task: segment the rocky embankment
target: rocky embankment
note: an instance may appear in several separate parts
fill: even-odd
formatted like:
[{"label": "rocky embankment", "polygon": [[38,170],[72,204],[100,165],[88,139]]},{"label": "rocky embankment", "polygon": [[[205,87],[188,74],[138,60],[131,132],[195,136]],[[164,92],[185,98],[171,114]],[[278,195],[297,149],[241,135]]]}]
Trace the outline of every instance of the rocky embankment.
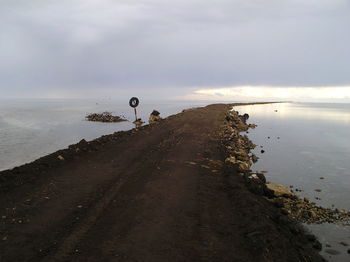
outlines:
[{"label": "rocky embankment", "polygon": [[113,116],[111,112],[104,112],[102,113],[95,113],[89,114],[86,116],[86,120],[90,121],[101,122],[118,122],[127,121],[127,120],[119,116]]},{"label": "rocky embankment", "polygon": [[241,176],[244,176],[246,184],[250,191],[256,194],[263,196],[277,207],[281,209],[282,213],[286,215],[290,218],[303,223],[338,223],[350,225],[350,212],[348,211],[321,207],[312,202],[307,198],[301,198],[284,186],[267,182],[263,173],[257,172],[252,172],[251,165],[259,159],[249,151],[257,146],[252,143],[246,135],[239,134],[257,126],[253,124],[247,124],[246,121],[250,116],[246,114],[240,116],[237,111],[231,111],[227,114],[226,119],[228,124],[225,132],[227,143],[226,147],[228,155],[225,162],[230,165],[237,166]]}]

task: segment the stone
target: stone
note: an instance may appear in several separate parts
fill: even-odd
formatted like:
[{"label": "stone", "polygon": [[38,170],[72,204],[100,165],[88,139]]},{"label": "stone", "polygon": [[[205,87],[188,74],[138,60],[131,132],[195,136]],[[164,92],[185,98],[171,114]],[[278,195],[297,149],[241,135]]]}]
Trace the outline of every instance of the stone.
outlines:
[{"label": "stone", "polygon": [[265,153],[265,150],[262,150],[259,152],[264,153]]},{"label": "stone", "polygon": [[227,163],[236,164],[237,162],[236,158],[233,156],[231,156],[225,159],[225,163]]},{"label": "stone", "polygon": [[269,183],[265,185],[269,190],[273,191],[274,196],[278,197],[283,196],[293,196],[294,194],[286,187],[282,185],[278,184]]},{"label": "stone", "polygon": [[341,241],[343,242],[338,243],[344,246],[349,246],[348,243]]},{"label": "stone", "polygon": [[336,250],[332,249],[326,249],[325,252],[332,255],[336,255],[340,254],[340,252]]},{"label": "stone", "polygon": [[86,120],[90,121],[107,122],[119,122],[126,121],[126,119],[124,119],[118,116],[113,116],[111,112],[105,112],[101,113],[96,113],[90,114],[86,116]]},{"label": "stone", "polygon": [[154,124],[160,121],[161,120],[160,116],[150,115],[149,120],[149,124]]},{"label": "stone", "polygon": [[238,165],[238,170],[242,172],[242,171],[246,171],[250,169],[250,167],[248,163],[246,162],[241,161],[237,161]]},{"label": "stone", "polygon": [[258,176],[255,174],[250,175],[246,173],[244,176],[246,185],[251,192],[258,195],[266,195],[266,186],[264,182],[260,180]]},{"label": "stone", "polygon": [[59,155],[57,158],[60,160],[65,160],[63,156]]},{"label": "stone", "polygon": [[141,118],[138,119],[133,122],[138,128],[140,126],[144,123],[141,119]]},{"label": "stone", "polygon": [[149,120],[149,121],[150,124],[154,124],[160,121],[161,120],[160,113],[159,111],[155,110],[154,109],[150,115]]},{"label": "stone", "polygon": [[322,250],[322,245],[318,240],[314,240],[316,241],[313,243],[313,248],[320,251]]},{"label": "stone", "polygon": [[323,190],[319,189],[315,189],[316,192],[321,192]]},{"label": "stone", "polygon": [[261,173],[257,172],[256,174],[259,179],[265,184],[266,183],[266,179],[263,173]]},{"label": "stone", "polygon": [[255,163],[257,162],[259,158],[254,154],[252,154],[251,158],[254,164]]},{"label": "stone", "polygon": [[313,219],[317,218],[317,215],[315,211],[311,210],[309,212],[309,216]]}]

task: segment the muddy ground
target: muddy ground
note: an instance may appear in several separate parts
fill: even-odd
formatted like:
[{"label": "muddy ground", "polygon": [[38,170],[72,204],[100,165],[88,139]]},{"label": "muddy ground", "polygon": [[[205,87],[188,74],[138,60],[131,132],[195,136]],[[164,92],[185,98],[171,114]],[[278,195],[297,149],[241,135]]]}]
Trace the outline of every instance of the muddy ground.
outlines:
[{"label": "muddy ground", "polygon": [[82,141],[66,150],[59,151],[29,164],[0,173],[0,261],[166,261],[322,261],[315,248],[319,248],[313,236],[305,234],[300,226],[281,213],[281,210],[264,198],[250,192],[245,185],[244,178],[238,175],[236,169],[223,164],[227,154],[224,146],[223,129],[226,124],[225,115],[230,106],[220,104],[187,111],[167,118],[154,125],[102,137],[91,142]]}]

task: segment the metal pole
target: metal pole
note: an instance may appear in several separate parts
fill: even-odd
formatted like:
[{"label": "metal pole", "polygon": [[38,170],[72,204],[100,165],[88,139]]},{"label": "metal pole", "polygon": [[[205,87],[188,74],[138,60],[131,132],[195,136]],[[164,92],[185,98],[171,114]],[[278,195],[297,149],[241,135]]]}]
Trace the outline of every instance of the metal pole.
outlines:
[{"label": "metal pole", "polygon": [[134,109],[135,117],[135,121],[137,121],[137,112],[135,107]]}]

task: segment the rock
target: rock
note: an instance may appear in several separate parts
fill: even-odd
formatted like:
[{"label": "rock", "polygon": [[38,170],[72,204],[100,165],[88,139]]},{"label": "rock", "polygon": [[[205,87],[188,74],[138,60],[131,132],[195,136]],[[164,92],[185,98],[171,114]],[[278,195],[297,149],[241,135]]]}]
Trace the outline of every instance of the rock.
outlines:
[{"label": "rock", "polygon": [[238,169],[241,173],[242,172],[249,170],[250,168],[249,164],[246,162],[241,161],[237,161],[238,165]]},{"label": "rock", "polygon": [[264,153],[265,151],[266,150],[261,150],[261,153]]},{"label": "rock", "polygon": [[309,212],[309,216],[313,219],[317,218],[317,215],[315,211],[311,210]]},{"label": "rock", "polygon": [[154,124],[160,121],[161,120],[160,116],[158,116],[150,115],[149,120],[149,124]]},{"label": "rock", "polygon": [[57,158],[60,160],[65,160],[63,156],[59,155]]},{"label": "rock", "polygon": [[319,189],[315,189],[316,192],[321,192],[323,190]]},{"label": "rock", "polygon": [[276,198],[274,202],[273,202],[276,207],[280,208],[284,207],[284,200],[280,198]]},{"label": "rock", "polygon": [[347,253],[350,254],[350,249],[349,250],[348,248]]},{"label": "rock", "polygon": [[156,110],[153,110],[151,114],[151,115],[158,116],[160,115],[160,112]]},{"label": "rock", "polygon": [[267,189],[273,191],[274,196],[278,197],[283,196],[293,196],[294,194],[286,187],[282,185],[278,184],[277,184],[270,183],[266,184]]},{"label": "rock", "polygon": [[161,120],[160,113],[159,111],[155,110],[154,109],[150,115],[149,120],[149,121],[150,124],[154,124],[160,121]]},{"label": "rock", "polygon": [[126,121],[126,120],[118,116],[114,116],[110,113],[112,112],[104,112],[102,113],[93,113],[86,116],[86,120],[90,121],[107,122],[119,122]]},{"label": "rock", "polygon": [[344,246],[349,246],[348,243],[341,241],[343,242],[338,243]]},{"label": "rock", "polygon": [[256,174],[259,179],[265,184],[266,183],[266,179],[263,173],[261,173],[257,172]]},{"label": "rock", "polygon": [[249,118],[249,114],[246,113],[242,116],[242,119],[245,123]]},{"label": "rock", "polygon": [[319,179],[324,179],[324,177],[320,177]]},{"label": "rock", "polygon": [[306,234],[305,237],[309,240],[307,241],[313,242],[317,240],[315,236],[316,235],[310,234]]},{"label": "rock", "polygon": [[142,125],[144,123],[141,119],[140,117],[139,119],[138,119],[133,122],[137,127]]},{"label": "rock", "polygon": [[313,248],[320,251],[322,250],[322,244],[317,240],[315,240],[313,244]]},{"label": "rock", "polygon": [[332,249],[326,249],[325,252],[332,255],[336,255],[340,254],[340,252],[336,250]]},{"label": "rock", "polygon": [[244,176],[246,185],[249,190],[255,194],[260,195],[267,195],[268,192],[267,191],[265,183],[255,174],[250,175],[246,173]]},{"label": "rock", "polygon": [[225,159],[225,163],[227,163],[236,164],[237,162],[236,158],[233,156],[231,156]]},{"label": "rock", "polygon": [[255,163],[257,162],[259,158],[254,154],[252,154],[251,158],[254,164]]}]

